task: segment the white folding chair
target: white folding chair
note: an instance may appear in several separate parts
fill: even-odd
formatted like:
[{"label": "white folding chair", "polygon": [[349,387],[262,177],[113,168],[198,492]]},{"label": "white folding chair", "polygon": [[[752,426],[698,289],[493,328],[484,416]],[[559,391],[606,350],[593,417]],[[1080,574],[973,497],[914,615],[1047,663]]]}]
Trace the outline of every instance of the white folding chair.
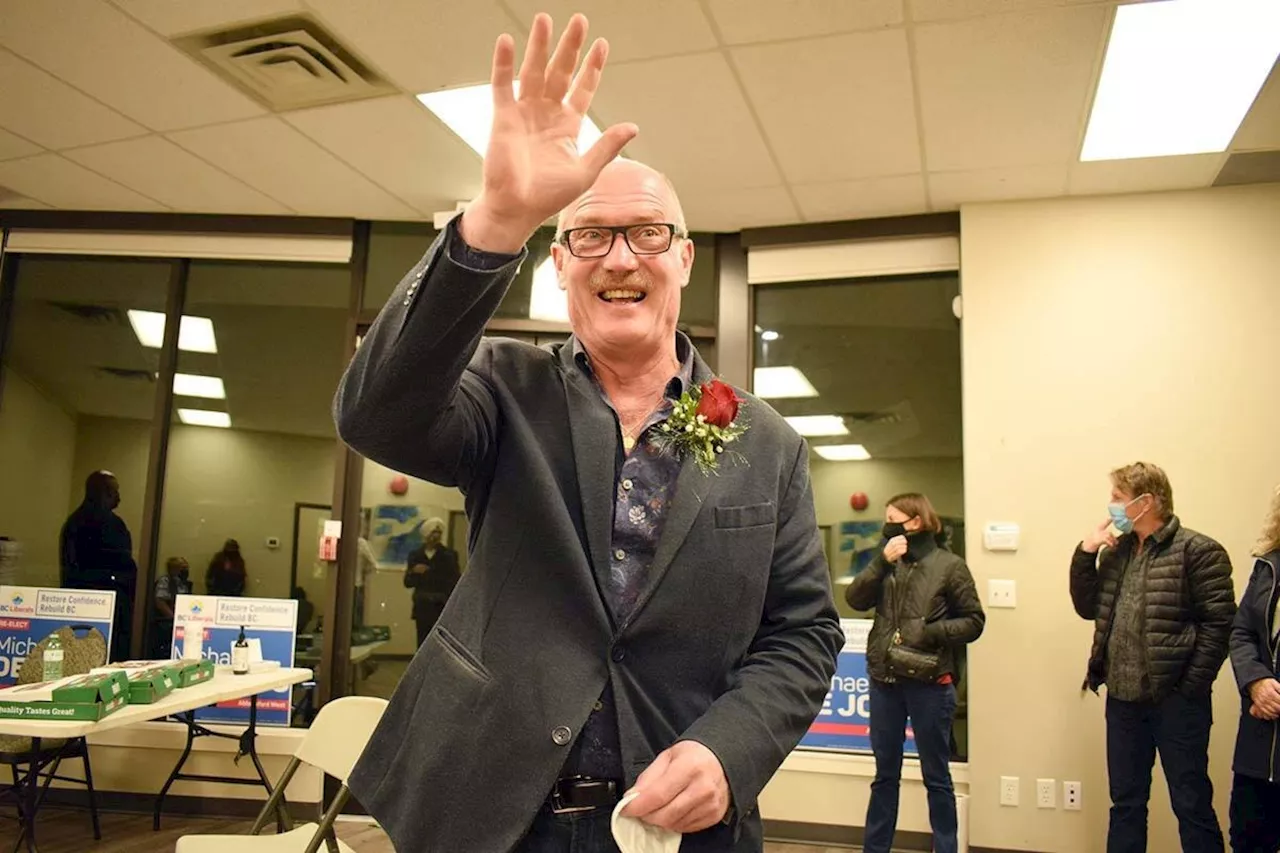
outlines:
[{"label": "white folding chair", "polygon": [[[317,853],[325,844],[329,853],[354,853],[350,847],[337,839],[333,829],[335,819],[349,799],[348,776],[365,747],[388,704],[386,700],[372,697],[348,696],[331,701],[319,711],[303,741],[275,786],[274,791],[253,825],[249,835],[202,835],[184,836],[178,840],[174,853]],[[318,768],[342,784],[319,824],[307,823],[275,836],[259,834],[274,817],[283,799],[285,789],[302,763]]]}]

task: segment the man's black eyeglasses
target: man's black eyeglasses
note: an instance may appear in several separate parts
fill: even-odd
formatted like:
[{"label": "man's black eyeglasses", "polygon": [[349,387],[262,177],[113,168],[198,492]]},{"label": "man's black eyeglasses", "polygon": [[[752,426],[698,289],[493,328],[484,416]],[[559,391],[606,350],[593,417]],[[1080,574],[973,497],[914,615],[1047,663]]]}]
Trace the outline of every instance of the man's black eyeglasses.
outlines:
[{"label": "man's black eyeglasses", "polygon": [[629,249],[636,255],[653,255],[665,253],[670,247],[675,236],[686,237],[684,233],[678,231],[676,225],[669,223],[646,223],[627,226],[588,226],[568,229],[559,237],[559,242],[567,247],[573,256],[581,258],[599,258],[609,254],[618,235],[622,235]]}]

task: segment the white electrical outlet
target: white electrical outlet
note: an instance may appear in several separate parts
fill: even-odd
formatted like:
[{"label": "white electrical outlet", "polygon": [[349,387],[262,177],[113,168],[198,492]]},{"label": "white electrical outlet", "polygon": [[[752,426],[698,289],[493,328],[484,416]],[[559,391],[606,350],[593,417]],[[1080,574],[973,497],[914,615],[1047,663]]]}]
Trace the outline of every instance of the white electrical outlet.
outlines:
[{"label": "white electrical outlet", "polygon": [[1051,809],[1056,808],[1056,793],[1055,780],[1051,779],[1037,779],[1037,807],[1043,809]]},{"label": "white electrical outlet", "polygon": [[1000,804],[1003,806],[1011,806],[1015,807],[1019,805],[1019,777],[1014,777],[1002,776],[1000,783]]},{"label": "white electrical outlet", "polygon": [[1065,810],[1082,810],[1082,798],[1081,783],[1076,781],[1063,781],[1063,806]]},{"label": "white electrical outlet", "polygon": [[993,608],[1016,608],[1016,583],[1012,580],[997,580],[993,579],[988,581],[988,594],[989,606]]}]

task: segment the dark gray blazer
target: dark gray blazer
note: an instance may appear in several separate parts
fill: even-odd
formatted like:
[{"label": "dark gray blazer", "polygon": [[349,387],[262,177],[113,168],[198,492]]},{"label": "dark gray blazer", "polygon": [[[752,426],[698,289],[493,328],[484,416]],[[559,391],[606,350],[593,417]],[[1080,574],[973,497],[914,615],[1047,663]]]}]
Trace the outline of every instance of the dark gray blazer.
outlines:
[{"label": "dark gray blazer", "polygon": [[[614,414],[564,345],[543,348],[481,336],[517,269],[518,260],[495,272],[472,271],[453,261],[444,242],[458,237],[451,226],[403,280],[363,341],[336,394],[335,416],[342,439],[365,456],[400,472],[464,491],[471,527],[469,569],[403,679],[349,782],[356,797],[386,829],[400,853],[500,853],[514,849],[530,825],[609,677],[614,685],[627,786],[663,750],[683,739],[701,742],[719,756],[736,806],[734,821],[685,839],[682,851],[759,851],[762,845],[756,797],[812,722],[828,690],[843,641],[814,512],[805,444],[771,407],[743,392],[748,430],[735,446],[747,461],[706,476],[686,460],[646,587],[631,617],[616,625],[600,591],[608,572],[618,431]],[[693,378],[703,382],[712,374],[698,357]]]}]

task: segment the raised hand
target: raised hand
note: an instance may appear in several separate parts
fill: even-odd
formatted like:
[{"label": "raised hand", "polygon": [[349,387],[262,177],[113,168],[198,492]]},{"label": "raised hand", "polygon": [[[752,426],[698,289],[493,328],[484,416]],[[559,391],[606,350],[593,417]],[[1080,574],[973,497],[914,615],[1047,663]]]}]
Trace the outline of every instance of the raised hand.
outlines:
[{"label": "raised hand", "polygon": [[552,56],[548,57],[553,21],[544,13],[535,17],[520,72],[518,97],[513,90],[515,52],[512,37],[502,34],[495,47],[491,79],[494,105],[493,125],[483,167],[483,189],[464,214],[460,225],[465,242],[480,250],[516,253],[544,221],[560,211],[590,187],[599,173],[639,131],[634,124],[612,125],[586,153],[578,155],[577,140],[581,125],[599,85],[608,52],[608,43],[599,38],[591,47],[580,69],[576,69],[589,24],[583,15],[573,15]]}]

